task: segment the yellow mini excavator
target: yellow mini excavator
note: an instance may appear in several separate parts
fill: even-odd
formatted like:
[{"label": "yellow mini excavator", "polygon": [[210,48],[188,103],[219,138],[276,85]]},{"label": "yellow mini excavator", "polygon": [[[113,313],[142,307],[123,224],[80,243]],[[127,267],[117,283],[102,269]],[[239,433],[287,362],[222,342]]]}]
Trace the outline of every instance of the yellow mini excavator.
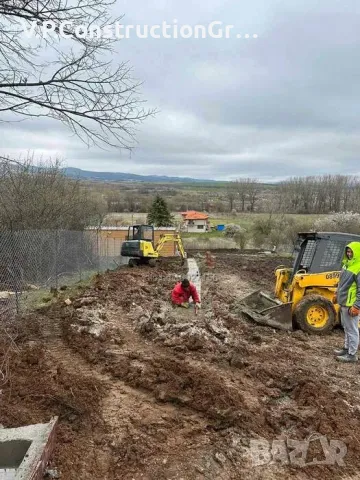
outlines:
[{"label": "yellow mini excavator", "polygon": [[182,258],[182,264],[184,263],[187,256],[183,246],[182,239],[178,233],[169,233],[163,234],[157,244],[155,246],[154,235],[154,227],[150,225],[134,225],[129,227],[128,234],[121,247],[121,257],[130,257],[128,265],[131,267],[138,265],[147,264],[151,266],[155,266],[158,259],[162,256],[161,252],[164,246],[168,242],[174,242],[176,249],[176,253]]},{"label": "yellow mini excavator", "polygon": [[239,302],[240,311],[257,323],[291,331],[297,328],[312,334],[325,334],[331,331],[335,325],[340,322],[339,313],[340,305],[334,305],[332,302],[338,283],[346,245],[353,241],[360,242],[360,236],[345,233],[321,232],[299,233],[297,244],[294,251],[294,260],[292,269],[280,266],[275,269],[275,286],[273,294],[268,293],[257,290]]}]

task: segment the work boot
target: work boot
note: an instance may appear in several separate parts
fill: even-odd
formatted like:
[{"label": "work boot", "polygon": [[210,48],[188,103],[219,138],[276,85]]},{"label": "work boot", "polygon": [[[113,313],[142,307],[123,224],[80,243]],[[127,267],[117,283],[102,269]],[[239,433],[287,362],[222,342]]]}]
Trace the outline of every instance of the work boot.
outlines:
[{"label": "work boot", "polygon": [[336,359],[338,361],[346,363],[353,363],[358,361],[358,358],[356,354],[352,355],[348,353],[342,356],[337,356]]},{"label": "work boot", "polygon": [[348,354],[348,349],[344,348],[340,349],[335,349],[334,351],[334,355],[337,356],[342,356]]}]

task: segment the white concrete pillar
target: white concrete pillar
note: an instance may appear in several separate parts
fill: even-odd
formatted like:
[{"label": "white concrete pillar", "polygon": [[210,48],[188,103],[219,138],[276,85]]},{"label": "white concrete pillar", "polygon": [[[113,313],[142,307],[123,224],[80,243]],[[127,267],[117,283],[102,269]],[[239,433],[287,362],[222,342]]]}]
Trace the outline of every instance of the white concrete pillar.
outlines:
[{"label": "white concrete pillar", "polygon": [[201,279],[199,270],[195,259],[191,258],[190,257],[187,261],[188,271],[187,276],[188,280],[192,282],[195,286],[196,287],[199,294],[201,300]]}]

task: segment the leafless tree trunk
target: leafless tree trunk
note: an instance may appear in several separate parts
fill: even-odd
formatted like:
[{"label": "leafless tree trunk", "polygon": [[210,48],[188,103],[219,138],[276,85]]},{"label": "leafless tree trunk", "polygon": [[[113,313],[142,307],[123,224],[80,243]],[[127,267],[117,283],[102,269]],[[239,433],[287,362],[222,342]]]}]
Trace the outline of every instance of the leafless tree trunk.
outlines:
[{"label": "leafless tree trunk", "polygon": [[255,205],[258,199],[258,195],[260,191],[260,187],[258,181],[259,180],[254,178],[250,178],[246,180],[248,181],[247,182],[248,198],[250,211],[254,213],[255,207]]},{"label": "leafless tree trunk", "polygon": [[237,196],[239,199],[241,207],[241,211],[244,212],[245,210],[245,204],[247,197],[247,189],[246,180],[244,179],[237,179],[235,184],[236,192]]},{"label": "leafless tree trunk", "polygon": [[[138,93],[139,82],[133,80],[130,67],[124,62],[113,61],[116,37],[108,38],[103,35],[84,36],[79,29],[80,25],[84,25],[90,29],[98,26],[100,33],[106,25],[115,31],[120,18],[112,19],[108,13],[116,0],[0,0],[0,112],[7,115],[1,121],[19,120],[28,117],[45,117],[59,120],[87,144],[118,147],[130,149],[134,144],[135,126],[156,112],[143,109]],[[43,30],[47,22],[53,22],[55,32],[49,33],[44,39]],[[23,32],[25,27],[30,31],[34,27],[31,39]],[[63,33],[69,37],[64,39]]]},{"label": "leafless tree trunk", "polygon": [[230,182],[226,190],[226,195],[229,202],[229,210],[230,212],[234,210],[235,200],[237,196],[237,192],[236,183],[232,182]]}]

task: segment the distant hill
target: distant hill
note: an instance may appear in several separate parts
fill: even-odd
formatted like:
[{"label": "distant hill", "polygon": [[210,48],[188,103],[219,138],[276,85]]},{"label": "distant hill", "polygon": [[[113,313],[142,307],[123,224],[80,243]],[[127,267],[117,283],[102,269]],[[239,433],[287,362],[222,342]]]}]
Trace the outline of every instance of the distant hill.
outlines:
[{"label": "distant hill", "polygon": [[161,182],[170,183],[184,183],[182,182],[190,183],[221,183],[215,180],[201,179],[197,179],[186,177],[175,177],[152,175],[140,175],[128,173],[116,172],[100,172],[88,171],[77,168],[69,167],[63,169],[66,175],[74,178],[78,178],[86,180],[115,182],[128,181],[149,182],[157,183]]}]

